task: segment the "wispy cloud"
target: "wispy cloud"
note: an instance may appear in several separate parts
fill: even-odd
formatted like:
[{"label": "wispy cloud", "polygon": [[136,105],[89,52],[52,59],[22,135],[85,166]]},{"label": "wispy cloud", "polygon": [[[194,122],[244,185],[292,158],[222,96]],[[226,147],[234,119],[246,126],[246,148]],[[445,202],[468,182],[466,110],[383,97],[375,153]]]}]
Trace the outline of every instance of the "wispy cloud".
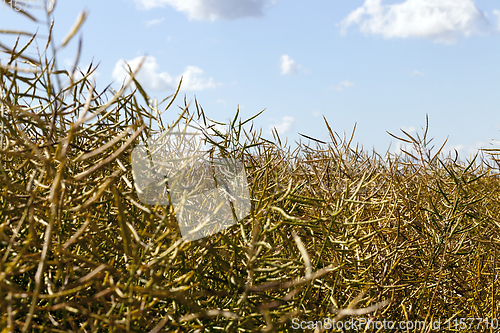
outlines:
[{"label": "wispy cloud", "polygon": [[262,16],[265,10],[270,7],[274,6],[277,2],[276,0],[194,0],[134,0],[137,5],[140,9],[147,10],[160,7],[170,6],[177,10],[187,15],[189,19],[194,20],[206,21],[227,20],[233,20],[246,17],[257,17]]},{"label": "wispy cloud", "polygon": [[217,99],[216,102],[218,104],[222,104],[220,105],[226,106],[227,104],[227,102],[223,99]]},{"label": "wispy cloud", "polygon": [[[159,71],[159,66],[155,57],[151,56],[147,56],[144,61],[140,70],[136,75],[136,78],[141,85],[146,88],[157,91],[173,90],[176,88],[181,76],[183,77],[182,90],[202,90],[216,87],[221,84],[214,82],[213,78],[205,78],[203,69],[193,66],[187,66],[184,72],[180,75],[174,78],[167,72],[163,72]],[[122,58],[116,63],[112,75],[115,80],[121,83],[128,77],[128,73],[126,63],[131,67],[132,71],[136,70],[144,57],[138,57],[126,62]]]},{"label": "wispy cloud", "polygon": [[493,10],[493,14],[497,17],[497,30],[500,31],[500,10]]},{"label": "wispy cloud", "polygon": [[412,76],[416,76],[425,77],[425,74],[424,73],[417,70],[413,70],[410,74]]},{"label": "wispy cloud", "polygon": [[354,87],[355,85],[354,83],[348,80],[344,80],[335,85],[328,88],[327,90],[333,90],[342,91],[349,88]]},{"label": "wispy cloud", "polygon": [[474,156],[478,153],[481,155],[483,154],[487,156],[487,154],[480,149],[496,149],[500,148],[500,142],[497,140],[491,140],[489,143],[485,142],[477,142],[474,144],[459,144],[452,147],[452,149],[457,150],[461,158],[464,159],[470,158]]},{"label": "wispy cloud", "polygon": [[[477,154],[480,156],[488,157],[487,152],[481,149],[496,149],[500,148],[500,141],[496,140],[490,140],[490,142],[478,141],[472,144],[447,144],[444,148],[441,153],[445,155],[451,154],[451,157],[455,157],[455,154],[458,153],[458,158],[463,161],[472,158]],[[412,144],[408,144],[401,141],[396,141],[392,150],[392,153],[397,154],[404,154],[403,150],[412,154],[418,157],[418,153]],[[416,132],[414,127],[410,127],[406,128],[403,127],[403,130],[412,135]],[[433,151],[435,154],[436,152],[434,149]]]},{"label": "wispy cloud", "polygon": [[288,56],[288,55],[285,54],[281,56],[280,60],[281,74],[284,75],[288,75],[295,74],[298,72],[299,66],[293,59]]},{"label": "wispy cloud", "polygon": [[416,133],[416,128],[413,126],[405,127],[404,125],[401,129],[403,130],[409,134]]},{"label": "wispy cloud", "polygon": [[407,0],[399,4],[387,5],[382,5],[380,0],[365,0],[364,4],[349,14],[341,23],[343,34],[349,26],[354,24],[359,25],[361,31],[370,34],[379,34],[386,38],[406,38],[410,37],[425,38],[438,42],[449,44],[456,42],[458,36],[469,36],[479,32],[488,25],[485,15],[476,6],[474,0]]},{"label": "wispy cloud", "polygon": [[294,122],[295,122],[295,118],[290,116],[285,116],[279,121],[274,124],[269,126],[268,134],[269,133],[271,133],[274,127],[277,130],[280,135],[286,133],[290,131]]},{"label": "wispy cloud", "polygon": [[164,20],[164,18],[160,18],[162,19],[153,19],[145,22],[145,25],[148,27],[155,25],[157,25],[163,22]]}]

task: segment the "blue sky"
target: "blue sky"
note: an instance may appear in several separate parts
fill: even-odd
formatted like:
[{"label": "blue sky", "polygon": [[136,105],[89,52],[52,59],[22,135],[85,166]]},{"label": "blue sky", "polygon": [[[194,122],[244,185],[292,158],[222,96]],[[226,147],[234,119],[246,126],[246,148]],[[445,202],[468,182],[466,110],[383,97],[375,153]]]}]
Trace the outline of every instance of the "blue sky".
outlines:
[{"label": "blue sky", "polygon": [[[334,132],[349,134],[357,122],[355,140],[368,150],[374,148],[383,155],[392,141],[391,151],[398,147],[386,131],[399,135],[401,127],[411,133],[420,132],[428,113],[430,124],[429,134],[438,146],[449,136],[447,149],[455,148],[465,157],[478,148],[500,147],[500,2],[489,0],[383,0],[317,1],[311,2],[283,0],[123,0],[107,1],[79,0],[65,1],[59,0],[54,8],[55,40],[62,40],[81,10],[86,9],[90,13],[82,29],[83,53],[78,66],[85,69],[92,60],[100,63],[96,77],[98,90],[113,82],[117,88],[124,78],[123,61],[135,66],[143,56],[148,56],[138,77],[151,96],[160,99],[172,94],[180,76],[184,76],[183,94],[190,100],[196,97],[209,117],[222,122],[233,116],[239,104],[242,117],[249,117],[265,108],[265,113],[255,120],[255,125],[262,128],[265,136],[271,138],[270,130],[273,126],[292,143],[300,139],[299,132],[328,142],[328,133],[321,116],[326,116]],[[0,29],[19,29],[34,31],[38,25],[41,36],[47,32],[45,23],[32,24],[8,7],[0,10]],[[58,65],[69,69],[74,60],[78,44],[75,38],[61,54]],[[42,9],[32,0],[25,12],[43,18]],[[2,44],[12,45],[12,40],[0,36]],[[173,110],[164,120],[168,121],[176,118]]]}]

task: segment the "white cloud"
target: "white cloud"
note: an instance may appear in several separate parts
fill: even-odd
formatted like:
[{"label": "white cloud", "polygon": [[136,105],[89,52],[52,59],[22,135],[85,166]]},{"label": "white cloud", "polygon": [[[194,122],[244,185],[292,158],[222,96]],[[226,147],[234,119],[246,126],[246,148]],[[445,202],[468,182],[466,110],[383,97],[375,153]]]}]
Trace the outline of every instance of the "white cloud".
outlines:
[{"label": "white cloud", "polygon": [[387,5],[382,5],[380,0],[365,0],[364,4],[349,14],[341,23],[343,32],[352,24],[360,25],[360,30],[365,33],[379,34],[387,38],[406,38],[410,37],[427,38],[436,42],[441,42],[449,44],[454,43],[460,35],[468,36],[478,32],[488,23],[484,15],[476,6],[473,0],[407,0],[399,4]]},{"label": "white cloud", "polygon": [[500,10],[493,10],[493,13],[496,17],[497,15],[497,30],[500,31]]},{"label": "white cloud", "polygon": [[348,80],[345,80],[341,82],[334,86],[329,87],[327,90],[329,90],[333,89],[338,91],[342,91],[348,88],[354,87],[355,85],[354,83]]},{"label": "white cloud", "polygon": [[[488,141],[490,142],[477,142],[471,145],[464,144],[460,144],[453,147],[459,152],[459,153],[462,157],[466,158],[474,156],[479,150],[484,149],[499,149],[500,147],[500,141],[498,140],[492,139]],[[483,152],[486,156],[489,155],[485,152],[481,151],[480,150],[480,155]]]},{"label": "white cloud", "polygon": [[312,112],[315,117],[317,117],[321,115],[321,113],[317,111],[314,111]]},{"label": "white cloud", "polygon": [[[212,78],[207,79],[203,77],[204,71],[196,66],[187,66],[183,74],[178,76],[174,79],[168,72],[159,72],[159,66],[154,56],[146,56],[141,68],[136,75],[137,81],[145,88],[157,91],[172,90],[176,89],[181,76],[183,76],[183,80],[181,88],[184,90],[202,90],[210,88],[214,88],[220,84],[214,82]],[[127,68],[124,60],[120,59],[115,65],[112,75],[115,80],[121,83],[128,77]],[[127,62],[133,71],[137,69],[143,58],[144,57],[137,57]]]},{"label": "white cloud", "polygon": [[403,154],[403,150],[405,150],[409,152],[412,151],[412,146],[409,146],[398,140],[398,141],[395,142],[394,147],[392,150],[392,153],[396,155],[400,155]]},{"label": "white cloud", "polygon": [[208,21],[225,20],[233,20],[245,17],[258,17],[263,15],[264,10],[276,4],[277,0],[188,0],[134,0],[139,8],[146,10],[159,7],[164,7],[168,5],[181,12],[187,15],[189,19],[194,20]]},{"label": "white cloud", "polygon": [[[87,75],[88,70],[88,68],[74,68],[74,61],[75,60],[68,59],[64,59],[65,70],[66,69],[68,73],[72,73],[72,77],[73,81],[77,81],[81,79],[85,76]],[[92,68],[92,73],[88,76],[87,76],[87,80],[92,82],[95,86],[97,78],[102,74],[99,72],[94,68]],[[73,71],[72,68],[73,68],[75,69]]]},{"label": "white cloud", "polygon": [[187,90],[202,90],[211,88],[215,88],[218,84],[213,81],[213,78],[209,78],[208,80],[204,78],[204,72],[202,69],[195,66],[188,66],[183,74],[183,78],[182,87]]},{"label": "white cloud", "polygon": [[[447,144],[441,152],[445,157],[449,156],[454,159],[457,151],[458,153],[458,158],[462,161],[473,158],[478,153],[478,158],[485,157],[487,158],[489,156],[486,151],[482,151],[481,149],[489,149],[493,148],[496,149],[500,148],[500,141],[491,139],[489,143],[482,141],[478,141],[474,143],[468,144]],[[416,156],[420,156],[412,144],[408,144],[398,140],[394,142],[394,148],[392,149],[392,153],[398,155],[405,155],[404,150]],[[415,128],[412,126],[407,128],[403,127],[403,129],[410,134],[415,133]],[[437,151],[435,146],[431,153],[433,156]]]},{"label": "white cloud", "polygon": [[[392,150],[392,153],[397,155],[404,154],[403,151],[404,150],[413,154],[418,157],[418,153],[415,150],[413,145],[412,144],[408,144],[402,141],[396,139],[394,147]],[[416,132],[416,128],[413,126],[402,126],[401,129],[402,130],[409,134],[413,136]],[[402,134],[397,136],[402,137],[403,137],[407,139],[406,135]]]},{"label": "white cloud", "polygon": [[227,104],[227,102],[223,99],[217,99],[216,103],[218,104],[222,104],[224,106],[228,105]]},{"label": "white cloud", "polygon": [[281,121],[269,126],[269,133],[273,131],[273,127],[277,130],[280,135],[290,131],[294,122],[295,122],[295,118],[294,118],[290,116],[286,116],[281,119]]},{"label": "white cloud", "polygon": [[[146,88],[159,91],[175,89],[175,84],[172,77],[166,72],[158,72],[159,65],[158,65],[155,57],[149,56],[145,58],[140,71],[136,74],[136,78],[139,83]],[[112,75],[114,79],[121,83],[128,77],[128,68],[124,60],[120,59],[115,65]],[[143,58],[144,57],[137,57],[127,62],[133,72],[137,69]]]},{"label": "white cloud", "polygon": [[286,54],[281,56],[280,60],[281,74],[283,75],[296,74],[298,70],[299,66],[296,62],[287,55]]},{"label": "white cloud", "polygon": [[222,134],[227,134],[229,129],[228,130],[228,126],[224,124],[215,123],[211,121],[208,121],[207,128],[211,129],[210,130],[209,133],[213,135],[217,134],[216,133],[214,130]]},{"label": "white cloud", "polygon": [[162,19],[153,19],[145,22],[145,25],[148,27],[155,25],[157,25],[163,22],[164,20],[164,18],[160,18]]},{"label": "white cloud", "polygon": [[410,74],[412,76],[418,76],[425,77],[425,74],[424,73],[417,70],[413,70]]},{"label": "white cloud", "polygon": [[477,142],[474,144],[459,144],[452,147],[451,151],[452,153],[455,149],[459,154],[460,160],[464,160],[473,157],[477,153],[481,154],[482,153],[481,148],[492,148],[492,146],[484,142]]},{"label": "white cloud", "polygon": [[[101,74],[96,70],[94,70],[87,78],[87,80],[91,82],[95,87],[97,79]],[[83,72],[83,75],[81,71],[77,69],[73,74],[73,81],[77,81],[81,79],[88,74],[86,68]]]},{"label": "white cloud", "polygon": [[403,126],[402,129],[403,130],[408,133],[410,133],[408,134],[416,133],[416,128],[413,126],[407,127]]}]

